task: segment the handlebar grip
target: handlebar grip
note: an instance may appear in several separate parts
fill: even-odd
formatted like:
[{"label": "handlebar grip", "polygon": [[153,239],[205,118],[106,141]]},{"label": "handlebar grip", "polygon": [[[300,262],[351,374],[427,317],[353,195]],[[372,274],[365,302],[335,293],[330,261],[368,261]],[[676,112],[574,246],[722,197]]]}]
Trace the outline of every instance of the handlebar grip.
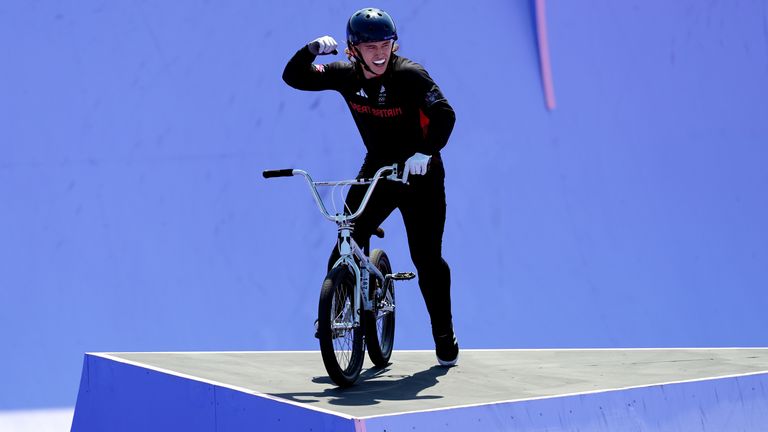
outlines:
[{"label": "handlebar grip", "polygon": [[265,178],[282,177],[286,177],[293,176],[293,169],[280,169],[278,170],[267,170],[263,171],[263,177]]}]

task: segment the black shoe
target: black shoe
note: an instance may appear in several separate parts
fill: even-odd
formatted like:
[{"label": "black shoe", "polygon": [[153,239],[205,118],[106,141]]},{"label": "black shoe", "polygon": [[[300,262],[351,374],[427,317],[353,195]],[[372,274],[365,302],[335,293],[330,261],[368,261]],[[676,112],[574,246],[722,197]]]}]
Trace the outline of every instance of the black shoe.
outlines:
[{"label": "black shoe", "polygon": [[436,336],[435,338],[436,354],[439,365],[448,367],[456,365],[458,360],[459,348],[455,334],[453,332],[440,336]]}]

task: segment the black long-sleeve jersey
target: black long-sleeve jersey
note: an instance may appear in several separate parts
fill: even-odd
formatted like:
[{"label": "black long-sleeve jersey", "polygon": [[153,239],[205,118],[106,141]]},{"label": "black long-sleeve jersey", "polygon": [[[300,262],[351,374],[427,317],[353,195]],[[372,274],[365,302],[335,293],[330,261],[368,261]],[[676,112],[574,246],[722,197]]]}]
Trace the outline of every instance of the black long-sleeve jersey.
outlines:
[{"label": "black long-sleeve jersey", "polygon": [[315,58],[306,45],[294,55],[285,67],[283,78],[288,85],[297,89],[314,91],[325,90],[336,90],[343,96],[350,110],[367,149],[366,165],[374,169],[387,164],[402,163],[416,152],[432,155],[435,160],[440,158],[440,151],[447,143],[455,122],[454,111],[440,90],[422,66],[406,58],[393,54],[386,72],[380,77],[365,79],[357,64],[339,61],[327,64],[313,64]]}]

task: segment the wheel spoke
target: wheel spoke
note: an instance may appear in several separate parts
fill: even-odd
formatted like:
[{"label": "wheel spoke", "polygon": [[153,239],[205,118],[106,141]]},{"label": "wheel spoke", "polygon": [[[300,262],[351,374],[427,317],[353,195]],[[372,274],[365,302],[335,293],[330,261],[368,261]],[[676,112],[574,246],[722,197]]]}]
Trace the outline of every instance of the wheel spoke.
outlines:
[{"label": "wheel spoke", "polygon": [[351,298],[351,293],[348,286],[344,284],[340,284],[333,296],[332,309],[332,337],[336,358],[341,369],[346,371],[351,364],[354,346],[354,329],[352,326],[354,319],[352,311]]}]

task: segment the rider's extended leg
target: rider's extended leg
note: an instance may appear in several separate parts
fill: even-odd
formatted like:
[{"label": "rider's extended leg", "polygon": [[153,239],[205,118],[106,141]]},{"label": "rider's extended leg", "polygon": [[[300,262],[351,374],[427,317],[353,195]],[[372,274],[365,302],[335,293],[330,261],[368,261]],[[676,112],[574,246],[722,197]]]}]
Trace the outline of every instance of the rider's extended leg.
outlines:
[{"label": "rider's extended leg", "polygon": [[411,256],[418,273],[420,288],[430,315],[432,330],[441,364],[454,364],[458,353],[458,346],[454,340],[452,321],[450,287],[450,268],[442,257],[442,238],[445,224],[446,208],[443,167],[439,159],[433,161],[430,171],[424,176],[413,176],[409,178],[411,183],[404,193],[400,208],[406,228]]}]

